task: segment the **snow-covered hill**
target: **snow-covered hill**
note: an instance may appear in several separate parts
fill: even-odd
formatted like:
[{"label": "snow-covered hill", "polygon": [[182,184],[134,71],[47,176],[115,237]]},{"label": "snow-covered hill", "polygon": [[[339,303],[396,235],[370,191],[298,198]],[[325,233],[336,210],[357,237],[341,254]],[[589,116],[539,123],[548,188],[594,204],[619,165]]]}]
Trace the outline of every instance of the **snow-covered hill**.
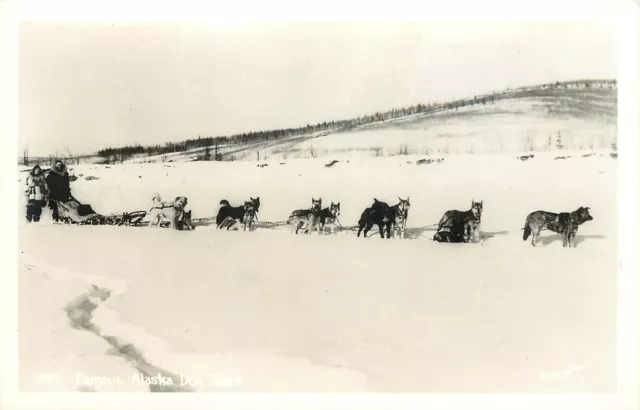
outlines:
[{"label": "snow-covered hill", "polygon": [[[261,160],[279,161],[288,159],[373,157],[403,155],[496,153],[507,152],[511,153],[547,151],[561,144],[565,149],[588,150],[610,148],[617,139],[617,88],[604,84],[590,87],[531,87],[471,98],[457,108],[447,107],[428,113],[416,114],[367,124],[352,130],[303,134],[267,141],[242,144],[220,145],[218,151],[224,161]],[[192,161],[204,156],[206,147],[187,151],[151,156],[138,156],[125,161],[131,163]],[[215,147],[211,146],[208,153],[213,157]]]}]

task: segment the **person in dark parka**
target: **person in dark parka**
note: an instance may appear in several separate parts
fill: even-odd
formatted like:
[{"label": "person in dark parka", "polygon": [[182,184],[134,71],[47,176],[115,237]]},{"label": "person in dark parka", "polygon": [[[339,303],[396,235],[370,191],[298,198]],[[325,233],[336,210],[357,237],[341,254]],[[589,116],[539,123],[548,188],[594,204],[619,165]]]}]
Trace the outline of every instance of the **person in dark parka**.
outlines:
[{"label": "person in dark parka", "polygon": [[72,199],[70,187],[70,178],[66,166],[59,160],[57,160],[50,170],[46,177],[46,181],[49,189],[49,197],[54,201],[49,201],[49,207],[51,208],[54,221],[58,222],[60,219],[57,203],[55,201],[65,202]]}]

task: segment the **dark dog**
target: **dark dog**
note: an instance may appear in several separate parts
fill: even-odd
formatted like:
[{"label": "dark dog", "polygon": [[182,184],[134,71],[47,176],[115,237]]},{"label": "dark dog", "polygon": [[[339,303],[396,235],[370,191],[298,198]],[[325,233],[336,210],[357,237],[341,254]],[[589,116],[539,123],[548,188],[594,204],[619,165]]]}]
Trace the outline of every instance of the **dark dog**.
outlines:
[{"label": "dark dog", "polygon": [[532,236],[531,244],[537,247],[536,242],[541,230],[546,229],[563,235],[563,247],[575,247],[575,236],[580,225],[593,219],[589,212],[590,207],[581,207],[570,213],[565,212],[560,214],[544,211],[537,211],[532,213],[527,216],[524,228],[523,240],[527,240],[530,235]]},{"label": "dark dog", "polygon": [[192,223],[192,212],[193,211],[190,210],[183,212],[180,218],[178,219],[177,224],[177,229],[180,230],[195,230],[195,228]]},{"label": "dark dog", "polygon": [[319,215],[320,219],[320,229],[324,230],[325,225],[330,224],[332,233],[335,228],[339,224],[338,219],[340,215],[340,202],[334,204],[332,201],[329,208],[322,209]]},{"label": "dark dog", "polygon": [[254,222],[257,218],[257,214],[260,206],[260,201],[259,197],[255,198],[250,197],[250,200],[245,202],[243,206],[236,207],[232,207],[228,201],[224,199],[220,201],[220,208],[216,218],[217,229],[222,229],[226,227],[228,230],[238,222],[242,223],[246,232],[247,225],[250,231],[252,230]]},{"label": "dark dog", "polygon": [[387,203],[379,201],[374,198],[374,203],[370,208],[366,208],[362,214],[358,223],[359,227],[358,238],[364,229],[364,238],[374,225],[378,226],[381,238],[384,238],[384,228],[386,228],[387,238],[389,240],[392,227],[399,229],[403,237],[406,224],[406,220],[408,216],[408,210],[410,206],[409,199],[404,200],[399,197],[400,203],[390,207]]},{"label": "dark dog", "polygon": [[435,233],[433,240],[438,242],[451,243],[462,243],[466,242],[464,232],[444,231],[445,230]]},{"label": "dark dog", "polygon": [[470,210],[464,212],[456,210],[450,210],[445,212],[438,225],[437,232],[432,240],[440,242],[449,242],[453,243],[462,242],[468,243],[472,236],[476,242],[479,240],[479,229],[483,207],[483,201],[478,201],[472,200],[472,205]]}]

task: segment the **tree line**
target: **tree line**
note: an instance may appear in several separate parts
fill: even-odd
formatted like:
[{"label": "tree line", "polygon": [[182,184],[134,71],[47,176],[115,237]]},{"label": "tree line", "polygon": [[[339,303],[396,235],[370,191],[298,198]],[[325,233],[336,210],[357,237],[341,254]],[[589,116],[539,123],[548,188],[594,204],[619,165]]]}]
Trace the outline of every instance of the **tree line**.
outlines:
[{"label": "tree line", "polygon": [[[501,99],[517,98],[533,91],[555,88],[612,88],[617,86],[616,80],[579,80],[573,81],[558,82],[518,88],[473,97],[446,102],[436,102],[425,104],[418,104],[339,121],[332,121],[291,128],[254,131],[227,136],[212,136],[192,138],[179,142],[168,142],[163,145],[148,146],[144,147],[138,144],[116,148],[106,148],[98,151],[97,155],[108,161],[122,161],[137,155],[145,155],[149,156],[188,151],[195,149],[239,144],[244,144],[274,140],[312,134],[318,134],[352,130],[357,128],[411,115],[433,113],[446,110],[457,109],[478,104],[489,104]],[[221,156],[215,155],[216,160],[220,160]]]}]

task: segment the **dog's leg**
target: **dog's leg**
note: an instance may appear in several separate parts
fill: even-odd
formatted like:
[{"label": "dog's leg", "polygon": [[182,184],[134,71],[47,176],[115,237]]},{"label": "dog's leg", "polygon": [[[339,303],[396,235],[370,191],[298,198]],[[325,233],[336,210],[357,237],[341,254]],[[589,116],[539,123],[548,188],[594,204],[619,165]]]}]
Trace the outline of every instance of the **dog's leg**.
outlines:
[{"label": "dog's leg", "polygon": [[383,224],[381,223],[378,224],[379,231],[381,238],[385,239],[384,238],[384,235]]},{"label": "dog's leg", "polygon": [[539,226],[535,225],[530,225],[531,229],[532,239],[532,246],[537,247],[538,238],[540,234],[541,229]]},{"label": "dog's leg", "polygon": [[158,217],[157,213],[153,213],[150,215],[150,219],[148,227],[153,228],[158,222]]},{"label": "dog's leg", "polygon": [[479,225],[475,225],[473,229],[473,234],[475,243],[479,243],[480,241],[480,225],[478,224]]},{"label": "dog's leg", "polygon": [[174,213],[173,217],[169,219],[169,228],[174,230],[178,230],[178,226],[179,224],[178,219],[179,217],[178,212],[174,212]]},{"label": "dog's leg", "polygon": [[316,218],[312,216],[308,223],[307,224],[307,229],[308,227],[307,234],[310,235],[311,235],[312,231],[314,227],[315,219]]},{"label": "dog's leg", "polygon": [[156,227],[160,228],[161,227],[162,219],[162,213],[159,213],[156,215],[156,219],[154,223],[156,226]]}]

